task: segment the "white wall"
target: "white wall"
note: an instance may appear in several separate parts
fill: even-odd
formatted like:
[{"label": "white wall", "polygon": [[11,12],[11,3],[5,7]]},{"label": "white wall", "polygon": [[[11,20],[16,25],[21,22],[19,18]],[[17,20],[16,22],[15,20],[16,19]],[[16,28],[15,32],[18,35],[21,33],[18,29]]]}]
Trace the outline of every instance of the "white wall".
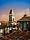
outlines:
[{"label": "white wall", "polygon": [[3,29],[0,29],[0,34],[3,33]]}]

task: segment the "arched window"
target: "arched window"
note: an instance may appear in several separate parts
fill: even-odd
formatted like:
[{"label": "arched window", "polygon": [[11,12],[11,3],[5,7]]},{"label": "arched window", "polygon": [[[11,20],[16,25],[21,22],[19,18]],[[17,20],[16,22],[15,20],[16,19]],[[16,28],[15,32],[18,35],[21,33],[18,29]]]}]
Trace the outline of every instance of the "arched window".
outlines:
[{"label": "arched window", "polygon": [[13,20],[14,22],[14,17]]}]

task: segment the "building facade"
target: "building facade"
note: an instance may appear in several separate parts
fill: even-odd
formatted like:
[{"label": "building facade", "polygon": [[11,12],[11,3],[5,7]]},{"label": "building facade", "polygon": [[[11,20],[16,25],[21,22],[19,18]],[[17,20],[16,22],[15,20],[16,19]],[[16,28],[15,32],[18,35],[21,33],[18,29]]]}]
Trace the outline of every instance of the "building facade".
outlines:
[{"label": "building facade", "polygon": [[30,31],[30,16],[28,16],[25,14],[21,19],[16,22],[19,22],[20,23],[20,27],[21,29],[26,31]]}]

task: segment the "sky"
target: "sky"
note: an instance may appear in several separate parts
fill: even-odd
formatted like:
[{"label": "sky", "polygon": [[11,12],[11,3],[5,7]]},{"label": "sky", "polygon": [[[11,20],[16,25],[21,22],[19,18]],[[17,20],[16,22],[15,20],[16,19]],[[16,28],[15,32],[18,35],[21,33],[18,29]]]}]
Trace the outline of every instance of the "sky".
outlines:
[{"label": "sky", "polygon": [[9,10],[12,9],[13,9],[15,15],[16,21],[22,17],[25,13],[25,12],[29,15],[30,15],[29,11],[30,13],[30,0],[0,0],[0,20],[4,20],[8,21],[9,14]]}]

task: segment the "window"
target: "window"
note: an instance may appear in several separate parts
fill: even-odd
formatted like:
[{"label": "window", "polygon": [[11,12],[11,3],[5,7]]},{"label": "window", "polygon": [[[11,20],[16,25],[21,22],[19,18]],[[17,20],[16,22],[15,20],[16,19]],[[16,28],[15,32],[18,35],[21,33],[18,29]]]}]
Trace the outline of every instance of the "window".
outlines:
[{"label": "window", "polygon": [[27,25],[25,21],[24,24],[24,28],[25,30],[27,26],[25,25]]},{"label": "window", "polygon": [[26,23],[24,23],[24,27],[26,27]]},{"label": "window", "polygon": [[14,22],[14,17],[13,20]]}]

